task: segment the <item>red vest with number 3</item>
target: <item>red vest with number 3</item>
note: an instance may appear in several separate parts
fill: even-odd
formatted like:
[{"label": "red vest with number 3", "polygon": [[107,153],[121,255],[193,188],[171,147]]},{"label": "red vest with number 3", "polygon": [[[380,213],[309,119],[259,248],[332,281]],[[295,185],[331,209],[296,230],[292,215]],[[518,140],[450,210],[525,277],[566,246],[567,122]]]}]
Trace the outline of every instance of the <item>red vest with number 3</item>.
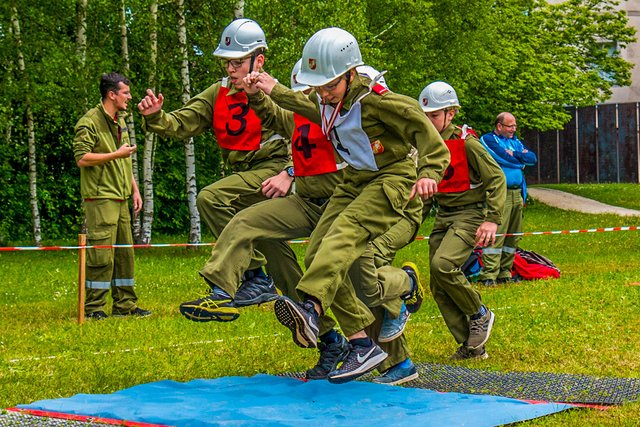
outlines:
[{"label": "red vest with number 3", "polygon": [[259,150],[262,137],[262,128],[261,121],[253,110],[249,107],[246,93],[241,91],[229,96],[228,95],[230,89],[223,85],[220,89],[215,104],[212,125],[219,145],[225,149],[237,151],[254,151]]},{"label": "red vest with number 3", "polygon": [[448,167],[445,171],[444,176],[438,187],[438,193],[455,193],[467,191],[471,188],[469,173],[469,169],[465,146],[465,139],[468,133],[476,136],[475,131],[463,129],[463,133],[460,138],[447,140],[444,141],[450,152],[450,163]]},{"label": "red vest with number 3", "polygon": [[337,171],[336,160],[332,143],[324,134],[321,127],[304,117],[294,113],[295,129],[292,136],[292,158],[294,166],[295,176],[302,176],[320,175]]}]

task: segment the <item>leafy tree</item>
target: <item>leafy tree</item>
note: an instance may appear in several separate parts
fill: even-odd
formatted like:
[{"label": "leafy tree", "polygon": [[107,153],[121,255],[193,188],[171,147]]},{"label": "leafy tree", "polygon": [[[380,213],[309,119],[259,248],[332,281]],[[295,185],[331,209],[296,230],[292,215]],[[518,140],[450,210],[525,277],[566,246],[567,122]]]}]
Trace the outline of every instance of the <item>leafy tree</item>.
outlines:
[{"label": "leafy tree", "polygon": [[[288,85],[291,67],[300,56],[306,40],[319,29],[331,26],[343,27],[357,36],[366,63],[389,73],[385,76],[392,89],[416,99],[424,86],[434,80],[444,80],[455,86],[463,106],[462,119],[480,131],[490,131],[496,113],[506,110],[513,111],[522,127],[543,130],[559,128],[568,120],[565,105],[588,106],[606,100],[613,85],[628,85],[631,65],[620,58],[620,50],[634,40],[634,32],[616,0],[568,0],[553,5],[541,0],[357,0],[346,2],[275,0],[244,0],[244,15],[259,22],[265,31],[269,47],[265,69]],[[27,100],[31,100],[35,134],[38,199],[44,239],[74,238],[82,219],[78,170],[72,155],[73,126],[81,115],[99,102],[99,77],[103,72],[122,71],[130,78],[133,98],[131,113],[136,114],[135,104],[144,95],[152,65],[149,52],[150,0],[127,0],[124,16],[129,54],[129,69],[124,64],[125,53],[122,41],[120,3],[112,0],[88,0],[86,6],[86,50],[77,51],[83,45],[76,17],[82,15],[85,1],[53,0],[12,0],[0,3],[0,166],[0,181],[12,184],[0,186],[0,243],[33,235],[29,201]],[[233,19],[238,0],[184,0],[184,12],[188,44],[187,57],[192,95],[199,93],[225,75],[213,53],[225,26]],[[154,232],[186,235],[190,227],[187,195],[184,189],[185,150],[182,141],[159,140],[155,152],[154,195]],[[158,53],[156,86],[165,96],[165,111],[180,108],[183,85],[180,73],[183,58],[177,38],[179,25],[177,4],[172,0],[158,2]],[[220,153],[211,130],[194,139],[195,161],[199,188],[216,180],[221,174]],[[17,67],[17,43],[11,32],[11,8],[15,6],[19,14],[26,75],[21,76]],[[135,120],[136,134],[142,135],[141,120]],[[139,153],[144,152],[144,142],[138,137]]]}]

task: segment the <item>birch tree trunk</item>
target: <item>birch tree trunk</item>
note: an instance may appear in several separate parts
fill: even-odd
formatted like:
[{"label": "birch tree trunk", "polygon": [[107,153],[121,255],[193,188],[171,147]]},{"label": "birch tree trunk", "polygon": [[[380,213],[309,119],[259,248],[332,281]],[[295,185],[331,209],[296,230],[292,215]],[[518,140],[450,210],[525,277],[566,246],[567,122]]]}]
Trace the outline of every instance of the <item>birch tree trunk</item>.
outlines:
[{"label": "birch tree trunk", "polygon": [[[143,169],[144,183],[144,196],[142,234],[141,239],[143,244],[149,244],[151,241],[152,225],[154,217],[153,182],[153,173],[155,149],[155,134],[151,132],[147,132],[145,136]],[[151,44],[150,49],[150,71],[148,87],[155,92],[157,60],[157,24],[158,2],[154,0],[150,6],[151,18],[150,33],[149,35]]]},{"label": "birch tree trunk", "polygon": [[[185,142],[186,182],[186,187],[190,217],[190,222],[189,243],[199,243],[201,239],[200,219],[196,204],[197,191],[196,178],[194,141],[193,138],[188,138]],[[182,101],[185,105],[190,99],[190,82],[186,26],[186,21],[184,11],[184,0],[178,0],[178,36],[180,49],[182,58],[181,69],[182,91]]]},{"label": "birch tree trunk", "polygon": [[243,0],[237,0],[234,6],[234,17],[235,19],[244,18],[244,9],[245,1]]},{"label": "birch tree trunk", "polygon": [[[80,75],[85,76],[86,51],[87,43],[86,30],[87,32],[87,4],[88,0],[76,0],[76,22],[77,26],[76,39],[76,54],[80,63],[81,70]],[[88,111],[88,99],[85,82],[87,80],[83,78],[83,81],[80,85],[81,96],[83,103],[83,111]]]},{"label": "birch tree trunk", "polygon": [[33,233],[35,245],[40,246],[42,241],[41,232],[41,227],[37,191],[37,174],[36,147],[33,112],[31,106],[31,99],[24,58],[22,51],[22,43],[20,29],[20,24],[17,9],[14,5],[11,10],[11,16],[13,33],[16,40],[18,69],[25,84],[25,92],[28,139],[28,157],[30,200],[33,223]]},{"label": "birch tree trunk", "polygon": [[[80,64],[80,75],[85,77],[86,52],[87,40],[86,36],[87,24],[86,20],[87,14],[87,8],[88,0],[76,0],[76,55]],[[85,113],[88,109],[88,99],[86,86],[84,82],[87,78],[81,78],[82,81],[79,86],[80,96],[82,104],[82,109]],[[83,220],[80,229],[80,234],[87,234],[87,227],[86,220],[83,216]]]},{"label": "birch tree trunk", "polygon": [[[126,77],[129,77],[130,71],[130,67],[128,47],[128,39],[126,15],[126,0],[120,0],[120,20],[121,46],[123,66],[123,70]],[[139,243],[141,240],[141,222],[139,213],[132,211],[132,217],[133,233],[134,241]],[[135,128],[134,115],[131,111],[126,119],[131,145],[136,145],[136,137]],[[133,152],[132,159],[133,178],[140,189],[139,170],[138,165],[137,152]]]}]

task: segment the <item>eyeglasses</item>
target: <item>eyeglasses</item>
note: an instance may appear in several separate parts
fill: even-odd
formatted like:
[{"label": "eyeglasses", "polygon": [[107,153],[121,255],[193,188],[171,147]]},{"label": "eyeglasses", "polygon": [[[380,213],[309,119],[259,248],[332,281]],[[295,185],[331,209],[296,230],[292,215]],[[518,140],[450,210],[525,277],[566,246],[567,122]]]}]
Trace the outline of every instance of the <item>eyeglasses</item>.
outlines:
[{"label": "eyeglasses", "polygon": [[517,124],[507,125],[503,124],[505,123],[500,123],[501,125],[502,126],[506,128],[512,129],[516,129],[517,128]]},{"label": "eyeglasses", "polygon": [[339,84],[341,80],[341,77],[339,77],[333,81],[322,86],[314,87],[315,90],[321,90],[327,92],[329,92],[335,90]]},{"label": "eyeglasses", "polygon": [[251,58],[249,57],[244,57],[246,58],[236,59],[228,59],[222,58],[221,61],[222,66],[226,69],[230,64],[232,68],[237,69],[241,67],[247,59]]}]

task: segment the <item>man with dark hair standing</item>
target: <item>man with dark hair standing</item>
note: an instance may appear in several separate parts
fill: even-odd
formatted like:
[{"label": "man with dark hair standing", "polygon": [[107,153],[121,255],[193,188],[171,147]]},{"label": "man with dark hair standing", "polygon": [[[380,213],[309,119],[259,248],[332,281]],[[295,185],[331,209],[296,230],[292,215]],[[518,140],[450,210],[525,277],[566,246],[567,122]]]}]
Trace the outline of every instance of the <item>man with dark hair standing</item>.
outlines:
[{"label": "man with dark hair standing", "polygon": [[534,166],[537,162],[536,154],[526,148],[516,135],[517,125],[515,116],[508,112],[502,112],[496,118],[494,131],[482,136],[480,140],[485,147],[504,172],[507,186],[507,197],[502,216],[502,222],[497,231],[498,235],[494,245],[483,248],[483,268],[478,281],[486,286],[492,286],[507,283],[512,281],[511,271],[517,246],[521,236],[512,234],[522,232],[523,209],[527,194],[524,172],[525,166]]},{"label": "man with dark hair standing", "polygon": [[[142,209],[142,199],[132,173],[131,155],[136,152],[136,146],[131,146],[127,127],[124,119],[131,95],[128,78],[116,73],[102,74],[100,85],[102,100],[96,107],[88,111],[76,124],[73,147],[75,159],[81,171],[81,191],[88,231],[88,244],[93,246],[129,245],[133,243],[128,198],[132,197],[135,213]],[[137,306],[137,297],[134,291],[134,259],[133,248],[108,248],[89,248],[87,252],[85,318],[100,320],[108,317],[103,308],[108,290],[112,291],[113,305],[112,312],[114,316],[131,316],[145,317],[152,313]]]}]

